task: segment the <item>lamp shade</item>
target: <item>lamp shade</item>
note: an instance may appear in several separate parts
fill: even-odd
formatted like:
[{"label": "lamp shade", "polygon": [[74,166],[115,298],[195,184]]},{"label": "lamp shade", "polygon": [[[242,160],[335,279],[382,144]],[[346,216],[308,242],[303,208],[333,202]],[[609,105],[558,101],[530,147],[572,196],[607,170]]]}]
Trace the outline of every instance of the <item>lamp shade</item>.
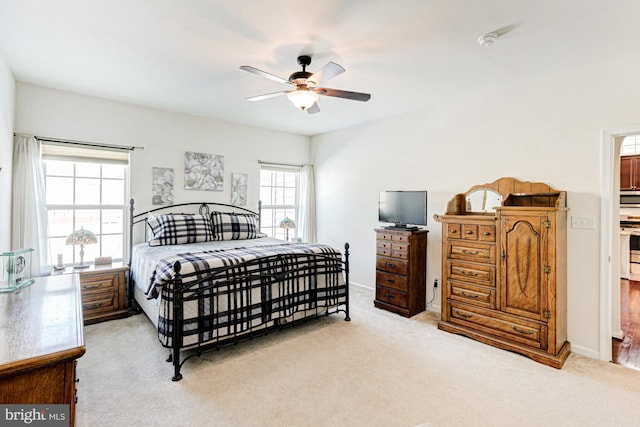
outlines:
[{"label": "lamp shade", "polygon": [[97,243],[97,239],[94,233],[88,230],[82,228],[75,231],[70,234],[67,238],[66,243],[67,245],[84,244],[93,244]]},{"label": "lamp shade", "polygon": [[316,102],[319,97],[319,95],[313,91],[305,87],[298,87],[298,89],[287,94],[288,99],[298,108],[304,110],[310,108]]},{"label": "lamp shade", "polygon": [[287,217],[280,221],[279,226],[280,228],[289,229],[294,229],[296,226],[295,222],[291,219]]}]

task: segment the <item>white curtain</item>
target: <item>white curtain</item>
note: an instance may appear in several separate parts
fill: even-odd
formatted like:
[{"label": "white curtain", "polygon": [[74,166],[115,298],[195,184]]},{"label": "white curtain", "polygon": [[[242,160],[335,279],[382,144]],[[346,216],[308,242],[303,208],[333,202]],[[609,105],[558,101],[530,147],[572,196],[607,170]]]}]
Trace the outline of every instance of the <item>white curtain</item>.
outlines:
[{"label": "white curtain", "polygon": [[300,236],[303,242],[316,243],[317,239],[316,228],[316,210],[315,197],[314,170],[312,165],[305,165],[301,168],[300,175],[299,197],[300,205],[297,221],[298,227],[301,232]]},{"label": "white curtain", "polygon": [[47,238],[47,216],[45,182],[41,159],[41,150],[40,143],[34,136],[16,135],[14,139],[13,175],[12,234],[12,245],[13,249],[33,248],[32,259],[32,276],[40,276],[48,273],[46,244]]}]

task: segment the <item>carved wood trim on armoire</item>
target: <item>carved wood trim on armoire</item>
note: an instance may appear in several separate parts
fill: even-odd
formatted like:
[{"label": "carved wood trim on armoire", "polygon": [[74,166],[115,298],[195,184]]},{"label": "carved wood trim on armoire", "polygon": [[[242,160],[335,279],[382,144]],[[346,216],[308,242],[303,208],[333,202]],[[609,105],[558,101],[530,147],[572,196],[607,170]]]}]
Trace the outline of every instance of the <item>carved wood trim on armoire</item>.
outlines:
[{"label": "carved wood trim on armoire", "polygon": [[473,186],[467,192],[456,195],[449,201],[445,215],[434,215],[435,220],[442,223],[442,308],[439,329],[467,336],[490,345],[523,354],[541,363],[560,369],[570,353],[570,344],[567,340],[566,301],[567,284],[566,261],[567,246],[566,242],[567,226],[566,192],[553,189],[544,183],[524,182],[506,176],[491,183]]}]

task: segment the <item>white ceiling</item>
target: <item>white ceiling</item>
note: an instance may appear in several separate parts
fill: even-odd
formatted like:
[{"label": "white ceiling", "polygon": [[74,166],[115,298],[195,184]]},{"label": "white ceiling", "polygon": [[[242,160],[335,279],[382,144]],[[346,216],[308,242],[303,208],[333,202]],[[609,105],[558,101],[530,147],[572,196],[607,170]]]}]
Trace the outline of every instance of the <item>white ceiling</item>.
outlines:
[{"label": "white ceiling", "polygon": [[[314,135],[422,108],[436,107],[441,99],[563,71],[637,52],[640,40],[640,0],[627,0],[201,0],[0,0],[0,51],[18,81],[162,109],[305,135]],[[285,78],[300,68],[295,59],[301,54],[312,55],[311,73],[332,60],[347,70],[323,86],[373,94],[368,103],[325,97],[319,98],[321,113],[310,115],[294,108],[284,96],[253,103],[243,98],[287,89],[281,84],[238,69],[239,65],[249,65]],[[480,47],[476,41],[480,35],[498,30],[503,33],[492,47]]]}]

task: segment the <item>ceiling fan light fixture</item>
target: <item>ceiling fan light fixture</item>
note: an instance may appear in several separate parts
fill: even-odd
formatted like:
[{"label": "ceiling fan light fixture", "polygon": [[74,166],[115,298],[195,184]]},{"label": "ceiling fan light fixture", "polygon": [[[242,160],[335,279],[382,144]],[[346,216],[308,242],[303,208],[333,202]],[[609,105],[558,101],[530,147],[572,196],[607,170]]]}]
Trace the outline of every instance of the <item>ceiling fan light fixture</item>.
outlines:
[{"label": "ceiling fan light fixture", "polygon": [[304,110],[309,108],[313,106],[318,99],[319,95],[313,91],[305,87],[299,87],[294,91],[292,91],[287,94],[288,99],[298,108]]}]

